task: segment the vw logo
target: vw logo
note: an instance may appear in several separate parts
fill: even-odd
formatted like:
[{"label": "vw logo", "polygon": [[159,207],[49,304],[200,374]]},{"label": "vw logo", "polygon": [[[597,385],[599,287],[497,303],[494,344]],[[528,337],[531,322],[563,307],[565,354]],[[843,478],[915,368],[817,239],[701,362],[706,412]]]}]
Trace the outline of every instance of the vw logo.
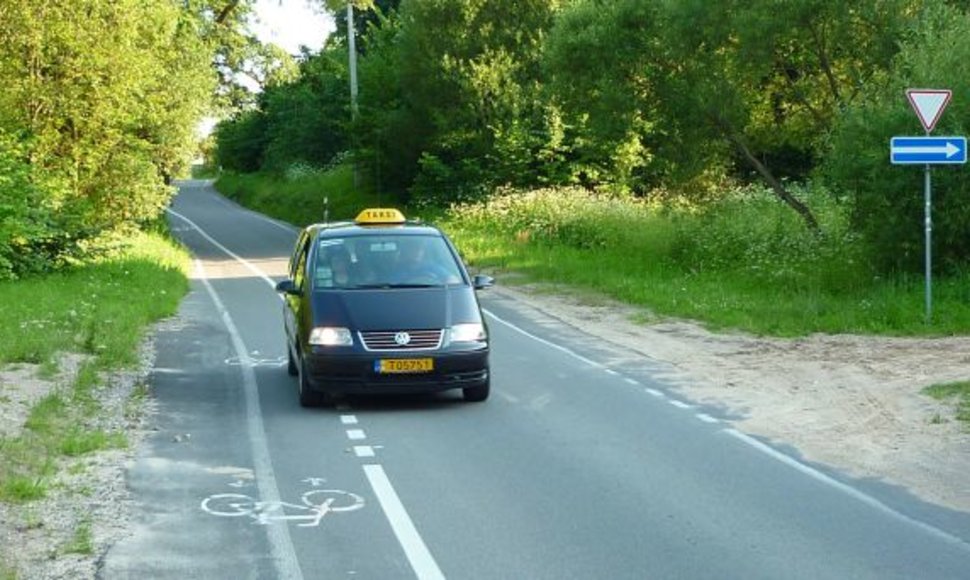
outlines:
[{"label": "vw logo", "polygon": [[402,332],[404,331],[395,333],[394,339],[395,343],[400,346],[405,346],[409,344],[411,340],[411,338],[408,332]]}]

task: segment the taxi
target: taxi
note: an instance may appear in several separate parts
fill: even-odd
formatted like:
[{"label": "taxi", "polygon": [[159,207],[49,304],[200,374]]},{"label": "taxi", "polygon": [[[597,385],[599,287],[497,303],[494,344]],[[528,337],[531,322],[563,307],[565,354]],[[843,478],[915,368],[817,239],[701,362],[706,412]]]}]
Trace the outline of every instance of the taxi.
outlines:
[{"label": "taxi", "polygon": [[451,241],[436,227],[407,219],[398,209],[374,208],[362,211],[354,221],[310,225],[301,231],[289,263],[288,277],[275,286],[284,298],[283,313],[290,374],[297,377],[299,400],[302,406],[314,406],[328,402],[336,395],[422,393],[461,389],[465,401],[485,401],[490,391],[488,330],[475,291],[493,286],[493,278],[483,275],[470,276]]}]

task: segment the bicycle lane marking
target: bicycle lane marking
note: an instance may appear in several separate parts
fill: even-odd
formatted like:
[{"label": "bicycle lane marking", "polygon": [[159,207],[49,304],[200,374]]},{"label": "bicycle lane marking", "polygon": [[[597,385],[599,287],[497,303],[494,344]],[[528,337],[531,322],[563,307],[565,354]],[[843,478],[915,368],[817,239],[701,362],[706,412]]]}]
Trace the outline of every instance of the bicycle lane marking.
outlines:
[{"label": "bicycle lane marking", "polygon": [[[230,336],[233,348],[241,363],[239,367],[243,381],[246,412],[247,433],[253,458],[255,477],[260,496],[268,501],[279,502],[280,497],[263,424],[256,379],[246,346],[230,314],[209,281],[201,261],[197,258],[195,262],[197,274],[219,313]],[[269,541],[272,559],[277,569],[277,577],[292,580],[302,580],[303,577],[287,525],[268,527],[267,534]]]},{"label": "bicycle lane marking", "polygon": [[[365,504],[364,498],[352,492],[334,489],[310,489],[301,495],[302,505],[286,502],[257,501],[247,495],[236,493],[213,494],[202,501],[200,505],[201,509],[211,515],[219,517],[250,517],[257,525],[267,525],[274,522],[284,522],[297,521],[299,527],[317,527],[326,514],[353,511],[363,508]],[[315,496],[321,496],[323,501],[315,500]],[[295,511],[299,513],[286,513]]]},{"label": "bicycle lane marking", "polygon": [[[398,540],[419,580],[436,580],[445,578],[396,493],[381,465],[364,465],[364,471]],[[275,289],[275,282],[256,266],[236,254],[214,239],[191,220],[175,211],[167,209],[168,213],[184,221],[215,246],[232,258],[238,261]],[[252,388],[247,388],[247,403],[250,398],[250,389],[256,406],[257,420],[260,416],[255,377],[243,342],[233,323],[232,331],[234,346],[241,361],[244,376],[251,376]],[[292,563],[298,575],[293,577],[301,580],[302,576],[287,526],[274,526],[269,529],[283,528],[286,546],[279,546],[280,550],[287,552],[285,559],[292,558]],[[227,326],[232,323],[231,318],[204,274],[202,280],[222,313]],[[264,494],[260,488],[260,496],[274,501],[279,501],[279,494],[270,464],[272,496]],[[259,431],[262,435],[262,445],[269,463],[269,454],[262,422],[258,423]],[[196,258],[197,268],[202,269],[201,262]],[[257,482],[262,480],[257,469]]]}]

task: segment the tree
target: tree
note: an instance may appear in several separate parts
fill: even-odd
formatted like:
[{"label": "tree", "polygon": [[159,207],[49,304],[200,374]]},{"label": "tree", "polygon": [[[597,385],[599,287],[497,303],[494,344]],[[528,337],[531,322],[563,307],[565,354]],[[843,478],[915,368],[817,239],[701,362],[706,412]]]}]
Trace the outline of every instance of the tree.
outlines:
[{"label": "tree", "polygon": [[39,189],[51,196],[44,204],[71,219],[60,222],[64,235],[49,238],[62,244],[60,252],[71,252],[79,241],[118,226],[142,223],[156,217],[169,200],[172,190],[164,183],[181,169],[195,150],[194,128],[208,106],[213,85],[209,67],[211,56],[208,45],[201,40],[199,15],[169,0],[119,0],[112,2],[93,0],[53,0],[35,3],[0,0],[0,80],[5,88],[0,99],[0,129],[27,136],[23,141],[32,176],[48,178],[64,186]]},{"label": "tree", "polygon": [[[911,34],[907,34],[884,82],[867,86],[865,97],[854,102],[840,115],[826,151],[822,172],[833,190],[841,192],[852,205],[852,226],[869,242],[875,265],[884,272],[908,271],[919,272],[923,265],[923,173],[919,168],[891,166],[887,158],[888,141],[892,136],[920,134],[923,130],[904,96],[907,87],[942,87],[952,89],[954,96],[936,130],[940,134],[965,135],[970,121],[970,101],[964,96],[970,94],[970,15],[943,2],[927,2],[918,13],[919,19]],[[933,261],[938,271],[964,270],[970,258],[970,179],[964,169],[949,167],[933,168]]]}]

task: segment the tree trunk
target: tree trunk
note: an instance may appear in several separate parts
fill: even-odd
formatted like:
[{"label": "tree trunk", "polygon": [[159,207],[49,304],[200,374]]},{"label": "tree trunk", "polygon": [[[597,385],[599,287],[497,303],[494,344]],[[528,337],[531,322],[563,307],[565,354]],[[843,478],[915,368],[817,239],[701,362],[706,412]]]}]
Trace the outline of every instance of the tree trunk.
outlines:
[{"label": "tree trunk", "polygon": [[769,168],[754,155],[744,142],[743,138],[737,133],[728,121],[719,116],[715,116],[717,123],[726,137],[758,172],[776,195],[780,199],[799,214],[811,231],[817,235],[821,235],[821,229],[816,218],[809,207],[793,196],[773,174]]}]

